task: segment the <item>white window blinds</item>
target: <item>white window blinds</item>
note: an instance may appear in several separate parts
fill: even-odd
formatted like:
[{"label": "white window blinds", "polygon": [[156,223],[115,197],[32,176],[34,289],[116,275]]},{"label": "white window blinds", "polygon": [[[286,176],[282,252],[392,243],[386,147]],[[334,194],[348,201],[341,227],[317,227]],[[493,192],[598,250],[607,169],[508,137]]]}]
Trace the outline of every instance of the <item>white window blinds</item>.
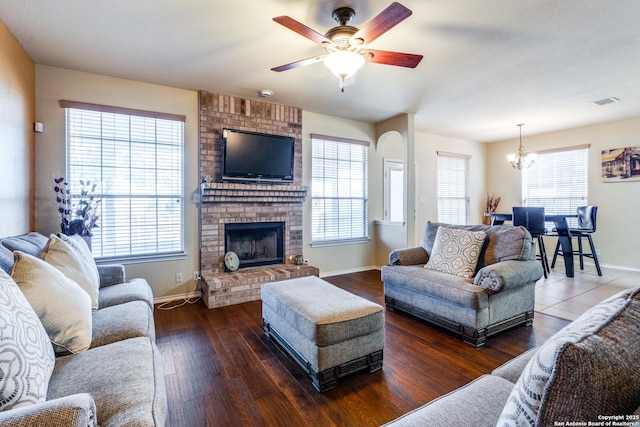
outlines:
[{"label": "white window blinds", "polygon": [[540,206],[545,208],[545,214],[575,214],[577,206],[588,205],[588,145],[544,152],[538,152],[536,161],[531,167],[522,171],[522,202],[524,206]]},{"label": "white window blinds", "polygon": [[367,169],[368,143],[364,142],[318,135],[312,135],[312,244],[326,244],[359,241],[368,239],[368,174]]},{"label": "white window blinds", "polygon": [[437,160],[438,221],[453,224],[467,224],[469,219],[468,171],[469,167],[469,156],[457,154],[438,152]]},{"label": "white window blinds", "polygon": [[183,253],[183,164],[184,116],[179,116],[64,101],[60,105],[66,108],[67,163],[68,181],[72,191],[72,198],[78,197],[80,179],[99,183],[95,196],[101,199],[98,226],[92,230],[92,251],[95,258],[135,258]]}]

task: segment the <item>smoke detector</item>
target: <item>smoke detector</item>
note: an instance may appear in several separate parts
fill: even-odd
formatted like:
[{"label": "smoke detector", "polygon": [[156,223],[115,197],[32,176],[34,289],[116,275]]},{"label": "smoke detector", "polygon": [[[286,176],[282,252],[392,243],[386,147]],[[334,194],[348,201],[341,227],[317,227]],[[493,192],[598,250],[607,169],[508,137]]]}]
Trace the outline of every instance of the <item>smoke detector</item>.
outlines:
[{"label": "smoke detector", "polygon": [[263,89],[258,91],[258,95],[263,98],[267,98],[273,95],[274,93],[272,90],[268,89]]}]

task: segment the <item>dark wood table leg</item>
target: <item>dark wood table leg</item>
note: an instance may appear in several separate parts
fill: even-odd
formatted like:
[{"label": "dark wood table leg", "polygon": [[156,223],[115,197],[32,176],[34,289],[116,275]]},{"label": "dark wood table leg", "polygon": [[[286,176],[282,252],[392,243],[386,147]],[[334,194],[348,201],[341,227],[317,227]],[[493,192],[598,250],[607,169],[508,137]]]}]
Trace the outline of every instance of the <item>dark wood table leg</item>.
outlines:
[{"label": "dark wood table leg", "polygon": [[565,266],[566,277],[574,277],[573,253],[571,236],[568,230],[568,225],[565,216],[554,216],[553,220],[556,226],[559,242],[561,246],[563,254],[563,259]]}]

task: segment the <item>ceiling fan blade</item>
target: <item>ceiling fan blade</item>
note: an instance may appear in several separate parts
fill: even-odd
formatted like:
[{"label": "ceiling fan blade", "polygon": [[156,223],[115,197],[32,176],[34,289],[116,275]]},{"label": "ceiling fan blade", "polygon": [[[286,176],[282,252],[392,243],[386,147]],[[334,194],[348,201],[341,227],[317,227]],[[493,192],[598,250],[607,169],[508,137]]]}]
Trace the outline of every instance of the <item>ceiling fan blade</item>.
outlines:
[{"label": "ceiling fan blade", "polygon": [[368,44],[411,15],[412,11],[397,2],[394,2],[367,23],[354,34],[351,38],[352,43],[358,39],[362,40],[365,45]]},{"label": "ceiling fan blade", "polygon": [[332,43],[330,39],[310,28],[288,16],[273,17],[274,21],[303,36],[318,44],[323,45],[323,43]]},{"label": "ceiling fan blade", "polygon": [[276,67],[270,69],[273,71],[280,72],[304,66],[313,64],[319,62],[324,59],[325,55],[320,55],[291,63]]},{"label": "ceiling fan blade", "polygon": [[406,67],[409,68],[414,68],[419,64],[423,57],[422,55],[411,54],[407,53],[385,51],[368,49],[369,56],[368,61],[374,63]]}]

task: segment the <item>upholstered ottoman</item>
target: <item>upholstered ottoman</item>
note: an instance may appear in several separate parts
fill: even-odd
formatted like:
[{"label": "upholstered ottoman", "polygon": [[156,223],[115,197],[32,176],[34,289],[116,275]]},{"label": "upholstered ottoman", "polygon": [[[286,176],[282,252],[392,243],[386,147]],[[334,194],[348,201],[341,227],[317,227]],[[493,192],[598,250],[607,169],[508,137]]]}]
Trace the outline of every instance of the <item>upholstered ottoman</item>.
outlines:
[{"label": "upholstered ottoman", "polygon": [[372,373],[382,368],[384,341],[384,313],[381,306],[332,285],[315,276],[269,283],[261,286],[262,311],[265,333],[290,355],[310,374],[313,385],[320,393],[336,386],[337,379],[351,373],[367,369]]}]

